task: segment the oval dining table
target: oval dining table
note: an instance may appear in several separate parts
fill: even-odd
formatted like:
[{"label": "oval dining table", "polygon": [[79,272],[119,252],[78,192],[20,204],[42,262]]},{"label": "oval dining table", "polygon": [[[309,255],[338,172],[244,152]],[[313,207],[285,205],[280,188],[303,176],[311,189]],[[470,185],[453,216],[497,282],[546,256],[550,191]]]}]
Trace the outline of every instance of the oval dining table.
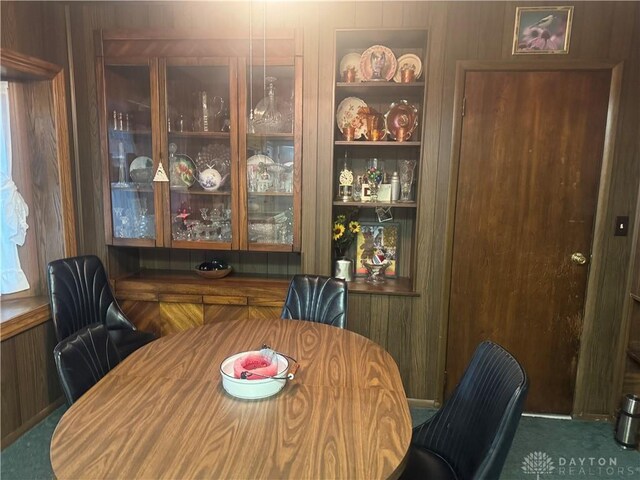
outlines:
[{"label": "oval dining table", "polygon": [[[53,435],[50,452],[52,468],[57,479],[185,479],[198,478],[221,479],[381,479],[398,477],[402,472],[411,437],[411,421],[406,396],[396,363],[382,347],[356,333],[323,324],[297,320],[261,319],[212,323],[161,338],[136,351],[113,369],[65,412]],[[263,344],[297,359],[300,366],[293,380],[289,380],[279,394],[260,400],[241,400],[228,395],[222,387],[219,367],[224,358],[238,352],[259,349]]]}]

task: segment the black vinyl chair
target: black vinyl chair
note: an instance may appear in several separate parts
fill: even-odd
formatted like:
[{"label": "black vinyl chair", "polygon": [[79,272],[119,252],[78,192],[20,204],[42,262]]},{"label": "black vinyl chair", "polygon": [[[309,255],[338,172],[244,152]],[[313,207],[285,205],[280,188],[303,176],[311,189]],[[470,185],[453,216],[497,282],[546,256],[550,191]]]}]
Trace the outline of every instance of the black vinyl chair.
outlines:
[{"label": "black vinyl chair", "polygon": [[71,405],[102,378],[120,362],[120,357],[103,323],[96,323],[83,328],[61,341],[54,349],[54,358],[62,389],[69,405]]},{"label": "black vinyl chair", "polygon": [[305,275],[295,275],[291,280],[281,318],[286,319],[298,319],[327,324],[341,328],[346,326],[348,296],[346,281],[330,277]]},{"label": "black vinyl chair", "polygon": [[449,479],[498,479],[512,442],[523,408],[528,389],[528,379],[524,370],[515,358],[500,346],[487,340],[478,346],[461,380],[450,397],[433,417],[413,429],[412,439],[406,467],[401,479],[428,479],[432,480]]},{"label": "black vinyl chair", "polygon": [[82,328],[94,323],[104,324],[122,359],[144,345],[156,339],[155,334],[137,330],[120,309],[110,288],[102,262],[97,256],[89,255],[56,260],[48,264],[48,281],[53,323],[58,341],[61,341]]}]

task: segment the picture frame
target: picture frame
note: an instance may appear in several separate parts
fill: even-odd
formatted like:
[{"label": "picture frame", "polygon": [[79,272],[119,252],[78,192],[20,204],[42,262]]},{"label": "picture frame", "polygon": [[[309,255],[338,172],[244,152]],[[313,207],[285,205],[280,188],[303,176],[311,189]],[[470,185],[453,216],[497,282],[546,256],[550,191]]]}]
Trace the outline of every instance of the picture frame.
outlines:
[{"label": "picture frame", "polygon": [[398,245],[400,229],[400,225],[396,222],[374,223],[361,222],[360,227],[360,231],[357,235],[355,245],[355,272],[356,276],[367,276],[367,269],[362,265],[362,260],[369,257],[374,250],[382,250],[391,263],[385,272],[385,277],[394,278],[398,276],[398,270],[399,250]]},{"label": "picture frame", "polygon": [[516,7],[513,45],[512,54],[517,55],[542,54],[568,54],[573,14],[573,6],[541,7]]}]

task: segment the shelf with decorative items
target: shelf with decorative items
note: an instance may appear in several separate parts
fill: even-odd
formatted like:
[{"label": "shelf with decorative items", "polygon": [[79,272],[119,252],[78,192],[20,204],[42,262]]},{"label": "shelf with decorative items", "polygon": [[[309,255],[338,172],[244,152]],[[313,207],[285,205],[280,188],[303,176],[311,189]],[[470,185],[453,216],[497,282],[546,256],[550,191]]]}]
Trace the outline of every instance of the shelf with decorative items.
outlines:
[{"label": "shelf with decorative items", "polygon": [[[186,32],[183,40],[178,31],[167,35],[153,31],[136,33],[136,38],[144,38],[144,47],[125,32],[99,32],[98,73],[104,164],[104,198],[106,244],[113,245],[215,250],[252,250],[270,252],[300,252],[300,191],[302,87],[302,50],[295,30],[287,30],[276,37],[225,39],[221,42],[206,42],[216,34],[194,37]],[[259,54],[253,55],[253,42]],[[277,116],[277,125],[269,122]]]},{"label": "shelf with decorative items", "polygon": [[[422,155],[423,108],[426,96],[426,73],[427,31],[419,29],[384,29],[380,30],[336,30],[334,106],[335,124],[333,135],[333,175],[335,188],[332,206],[334,220],[347,215],[359,222],[360,229],[347,255],[353,262],[352,277],[355,291],[380,291],[381,285],[385,285],[384,293],[410,294],[414,291],[415,263],[415,238],[419,204],[418,182]],[[337,275],[349,277],[338,267],[334,253]]]},{"label": "shelf with decorative items", "polygon": [[241,65],[240,70],[245,80],[240,85],[240,110],[245,113],[241,122],[240,153],[240,174],[244,180],[241,184],[241,200],[246,206],[246,230],[242,236],[246,249],[252,251],[268,251],[297,252],[301,249],[300,228],[301,193],[300,189],[301,167],[301,137],[302,58],[298,57],[276,59],[246,59]]}]

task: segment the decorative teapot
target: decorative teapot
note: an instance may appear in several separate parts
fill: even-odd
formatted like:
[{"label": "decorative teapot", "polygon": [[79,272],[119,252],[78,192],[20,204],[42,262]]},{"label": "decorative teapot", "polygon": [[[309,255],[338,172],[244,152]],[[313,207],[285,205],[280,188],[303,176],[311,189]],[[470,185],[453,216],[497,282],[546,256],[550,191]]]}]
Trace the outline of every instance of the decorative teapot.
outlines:
[{"label": "decorative teapot", "polygon": [[223,177],[217,170],[213,168],[209,165],[207,165],[207,168],[199,172],[198,181],[204,190],[209,191],[216,191],[223,186],[229,175],[228,173]]}]

